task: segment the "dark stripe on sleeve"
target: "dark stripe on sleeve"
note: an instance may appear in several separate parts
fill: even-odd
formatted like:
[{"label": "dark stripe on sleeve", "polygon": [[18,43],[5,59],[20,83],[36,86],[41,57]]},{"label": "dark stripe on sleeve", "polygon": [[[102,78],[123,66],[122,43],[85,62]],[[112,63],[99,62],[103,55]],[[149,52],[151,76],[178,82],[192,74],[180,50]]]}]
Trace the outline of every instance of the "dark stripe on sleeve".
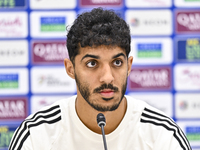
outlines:
[{"label": "dark stripe on sleeve", "polygon": [[[145,108],[142,114],[142,117],[144,117],[144,119],[141,118],[141,122],[145,123],[149,123],[160,126],[164,127],[166,129],[174,132],[174,134],[173,134],[175,138],[176,138],[180,145],[184,150],[191,150],[191,147],[188,141],[183,132],[172,119],[164,115],[149,109]],[[184,143],[187,147],[187,148],[184,146],[180,139],[182,139]],[[164,124],[164,122],[168,124],[169,125]],[[155,116],[156,114],[156,118]],[[156,121],[158,122],[155,122]],[[174,128],[176,129],[173,129]]]},{"label": "dark stripe on sleeve", "polygon": [[[22,146],[22,145],[29,135],[30,135],[29,130],[32,127],[34,127],[44,123],[52,124],[57,122],[61,120],[61,114],[60,116],[61,111],[59,105],[54,106],[46,110],[37,112],[34,116],[29,119],[24,120],[17,130],[13,138],[9,147],[9,150],[13,150],[16,146],[18,142],[19,142],[21,137],[23,133],[27,132],[24,136],[21,142],[19,147]],[[58,117],[50,121],[45,120],[45,119],[49,119],[55,116],[58,115]],[[45,118],[39,122],[36,122],[36,121],[41,118]],[[57,110],[57,111],[51,113],[51,111]]]}]

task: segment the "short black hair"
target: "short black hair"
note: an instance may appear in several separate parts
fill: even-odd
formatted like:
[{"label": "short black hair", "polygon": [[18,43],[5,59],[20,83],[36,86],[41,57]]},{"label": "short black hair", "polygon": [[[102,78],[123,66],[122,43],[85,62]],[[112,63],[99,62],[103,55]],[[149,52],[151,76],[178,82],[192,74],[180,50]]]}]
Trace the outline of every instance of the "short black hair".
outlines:
[{"label": "short black hair", "polygon": [[77,16],[77,17],[70,28],[67,35],[67,47],[70,60],[74,63],[75,56],[79,54],[79,48],[81,47],[85,47],[89,46],[91,47],[103,45],[114,46],[118,46],[122,48],[125,52],[127,56],[127,58],[130,52],[130,44],[131,40],[130,31],[128,24],[112,10],[105,10],[102,8],[95,8],[89,12],[85,12]]}]

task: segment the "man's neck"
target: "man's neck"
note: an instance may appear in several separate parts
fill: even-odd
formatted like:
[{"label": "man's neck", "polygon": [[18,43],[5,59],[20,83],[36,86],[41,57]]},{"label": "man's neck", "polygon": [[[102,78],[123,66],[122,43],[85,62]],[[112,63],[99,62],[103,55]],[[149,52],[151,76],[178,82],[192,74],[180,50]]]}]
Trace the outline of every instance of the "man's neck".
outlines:
[{"label": "man's neck", "polygon": [[[97,124],[96,118],[98,113],[100,113],[100,112],[94,109],[92,108],[91,107],[85,100],[80,100],[77,96],[75,107],[76,107],[76,111],[79,118],[85,126],[91,130],[96,133],[101,134],[101,129]],[[116,110],[112,111],[101,112],[102,113],[103,113],[106,119],[106,126],[104,127],[105,133],[106,134],[108,134],[114,131],[118,126],[122,120],[126,112],[127,106],[127,101],[125,97],[124,97],[121,102],[119,106]]]}]

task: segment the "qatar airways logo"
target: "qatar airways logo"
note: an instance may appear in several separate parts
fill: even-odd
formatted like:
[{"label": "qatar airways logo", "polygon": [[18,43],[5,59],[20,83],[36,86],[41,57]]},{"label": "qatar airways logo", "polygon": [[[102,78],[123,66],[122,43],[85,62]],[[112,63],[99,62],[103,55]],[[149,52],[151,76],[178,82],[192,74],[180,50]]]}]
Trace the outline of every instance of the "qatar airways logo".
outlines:
[{"label": "qatar airways logo", "polygon": [[136,69],[138,68],[133,68],[130,75],[129,79],[130,81],[130,86],[129,84],[130,90],[134,89],[133,90],[137,89],[144,90],[148,90],[157,89],[155,90],[164,89],[170,89],[171,87],[171,69],[169,68],[142,68]]},{"label": "qatar airways logo", "polygon": [[187,12],[178,12],[177,15],[177,19],[176,17],[177,23],[177,32],[195,32],[193,33],[198,32],[199,34],[200,30],[200,11],[195,11],[191,12],[189,11]]}]

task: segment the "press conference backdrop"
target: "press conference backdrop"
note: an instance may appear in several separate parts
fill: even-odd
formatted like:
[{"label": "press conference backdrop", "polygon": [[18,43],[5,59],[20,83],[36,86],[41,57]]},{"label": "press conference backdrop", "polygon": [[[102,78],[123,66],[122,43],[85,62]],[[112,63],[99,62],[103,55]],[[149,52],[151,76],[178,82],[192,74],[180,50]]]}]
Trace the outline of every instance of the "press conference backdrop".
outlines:
[{"label": "press conference backdrop", "polygon": [[7,149],[11,138],[14,131],[19,125],[28,115],[37,111],[41,108],[54,102],[59,99],[76,94],[76,86],[74,81],[66,74],[63,63],[64,58],[68,57],[65,41],[66,41],[66,26],[70,26],[77,14],[91,9],[100,6],[113,9],[130,25],[132,39],[130,55],[134,56],[133,66],[128,81],[128,85],[126,94],[145,101],[151,105],[163,111],[175,120],[185,133],[189,140],[194,150],[200,150],[200,0],[28,0],[0,0],[0,150]]}]

